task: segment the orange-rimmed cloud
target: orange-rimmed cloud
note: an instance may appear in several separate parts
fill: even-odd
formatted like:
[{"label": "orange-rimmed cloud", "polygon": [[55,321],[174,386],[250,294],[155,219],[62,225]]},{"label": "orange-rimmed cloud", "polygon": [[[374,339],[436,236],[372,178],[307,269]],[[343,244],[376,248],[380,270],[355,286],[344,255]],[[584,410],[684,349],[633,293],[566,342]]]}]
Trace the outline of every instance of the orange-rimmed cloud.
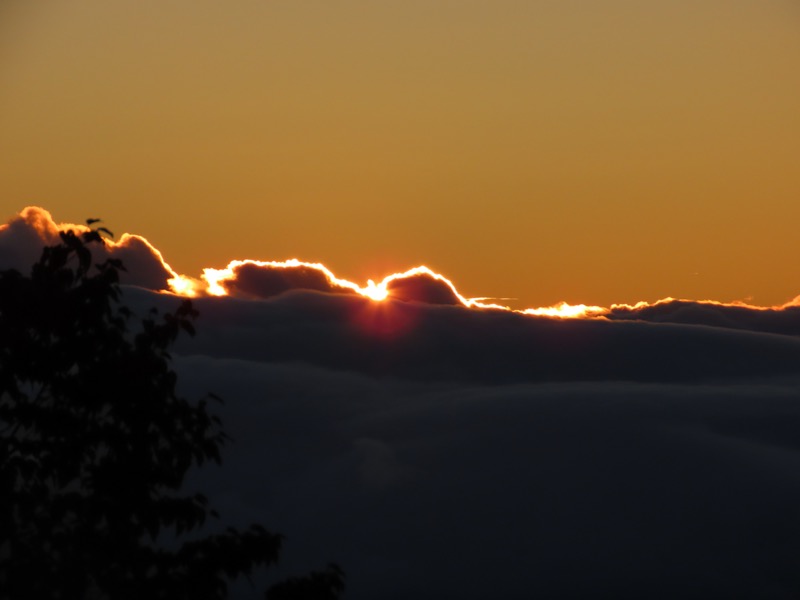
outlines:
[{"label": "orange-rimmed cloud", "polygon": [[388,276],[378,283],[371,280],[364,286],[336,277],[325,265],[292,259],[283,261],[234,260],[223,269],[205,268],[201,279],[205,282],[205,293],[216,296],[228,295],[261,298],[268,298],[290,290],[308,290],[332,293],[358,294],[375,301],[381,301],[388,298],[432,304],[461,305],[467,307],[508,309],[502,306],[483,302],[479,299],[472,299],[462,296],[450,280],[424,266],[420,266]]},{"label": "orange-rimmed cloud", "polygon": [[[518,310],[496,303],[485,297],[468,298],[460,294],[451,280],[425,266],[420,266],[387,276],[377,283],[370,279],[364,286],[338,277],[322,264],[293,259],[282,261],[233,260],[224,268],[206,268],[199,278],[178,274],[170,266],[159,251],[143,237],[125,233],[116,241],[105,239],[96,262],[108,257],[121,259],[127,270],[121,277],[123,283],[188,297],[211,296],[229,296],[258,299],[270,298],[293,290],[358,295],[374,301],[393,300],[438,305],[450,305],[476,309],[490,309],[520,313],[534,317],[664,321],[730,326],[731,321],[741,322],[741,311],[769,313],[800,307],[800,297],[777,307],[760,307],[737,301],[726,303],[709,300],[693,301],[668,298],[651,303],[615,304],[609,307],[561,302],[551,306]],[[26,269],[38,259],[44,246],[59,242],[59,232],[67,230],[85,231],[89,228],[84,225],[55,222],[48,210],[31,205],[0,227],[0,268]]]},{"label": "orange-rimmed cloud", "polygon": [[[89,231],[89,226],[69,223],[56,223],[48,211],[39,207],[31,206],[25,208],[0,227],[0,268],[5,269],[12,268],[25,272],[40,258],[43,247],[56,244],[60,241],[59,233],[68,230],[79,232]],[[161,253],[143,237],[125,233],[116,241],[104,238],[102,246],[92,248],[95,262],[99,263],[108,258],[114,258],[122,261],[126,270],[120,274],[122,283],[138,286],[154,290],[169,290],[170,281],[178,279],[178,275],[165,261]]]}]

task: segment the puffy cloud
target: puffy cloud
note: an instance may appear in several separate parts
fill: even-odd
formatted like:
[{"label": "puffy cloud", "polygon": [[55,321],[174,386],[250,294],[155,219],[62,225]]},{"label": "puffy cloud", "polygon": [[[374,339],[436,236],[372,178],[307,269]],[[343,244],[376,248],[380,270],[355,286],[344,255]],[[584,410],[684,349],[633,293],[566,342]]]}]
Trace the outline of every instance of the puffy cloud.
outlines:
[{"label": "puffy cloud", "polygon": [[[95,263],[110,257],[122,260],[126,270],[121,276],[122,282],[154,290],[170,290],[197,295],[229,295],[242,298],[265,299],[296,290],[305,290],[348,295],[359,293],[368,297],[390,297],[400,300],[436,304],[468,304],[467,300],[459,296],[452,283],[422,266],[403,273],[389,276],[377,286],[372,282],[363,288],[351,282],[338,278],[322,265],[295,260],[272,262],[248,260],[231,262],[226,269],[205,269],[203,281],[177,275],[168,265],[159,251],[141,236],[123,234],[118,241],[105,239],[102,246],[93,247]],[[14,268],[25,272],[40,257],[43,247],[59,243],[59,232],[69,230],[80,232],[88,231],[88,226],[66,223],[56,223],[49,212],[39,207],[27,207],[0,227],[0,268]]]},{"label": "puffy cloud", "polygon": [[205,268],[203,278],[207,284],[207,290],[210,295],[224,295],[254,299],[265,299],[294,290],[309,290],[329,293],[358,294],[374,300],[382,300],[386,298],[430,304],[469,305],[481,306],[479,302],[469,300],[460,296],[451,282],[444,277],[423,266],[388,276],[376,285],[372,280],[364,287],[337,277],[322,264],[305,262],[295,259],[284,261],[234,260],[224,269]]},{"label": "puffy cloud", "polygon": [[88,229],[85,225],[63,224],[59,226],[53,220],[49,212],[37,207],[27,207],[0,227],[0,268],[5,269],[13,268],[24,272],[40,258],[43,247],[47,245],[53,245],[59,242],[59,231],[71,229],[78,231],[84,231]]},{"label": "puffy cloud", "polygon": [[311,290],[332,293],[354,293],[354,288],[338,283],[332,274],[321,265],[306,263],[294,260],[283,262],[233,261],[226,270],[206,269],[205,278],[212,286],[216,285],[227,295],[258,299],[266,299],[293,290]]},{"label": "puffy cloud", "polygon": [[412,301],[430,304],[455,305],[464,304],[464,299],[459,296],[455,289],[449,281],[430,272],[413,272],[387,280],[386,285],[387,294],[391,298],[404,301]]},{"label": "puffy cloud", "polygon": [[164,260],[160,252],[151,245],[145,238],[135,235],[123,234],[118,242],[106,241],[104,248],[109,257],[121,259],[127,270],[121,274],[121,282],[153,290],[169,290],[169,281],[177,275]]},{"label": "puffy cloud", "polygon": [[[43,247],[60,242],[59,233],[68,230],[82,232],[90,230],[87,226],[65,223],[56,224],[49,212],[39,207],[27,207],[5,224],[0,226],[0,269],[13,268],[25,273],[40,258]],[[142,237],[135,235],[123,234],[118,241],[105,239],[102,245],[95,245],[92,249],[94,262],[99,263],[109,258],[122,259],[126,269],[121,275],[121,282],[154,290],[165,290],[169,288],[168,281],[177,275],[164,261],[161,253]]]}]

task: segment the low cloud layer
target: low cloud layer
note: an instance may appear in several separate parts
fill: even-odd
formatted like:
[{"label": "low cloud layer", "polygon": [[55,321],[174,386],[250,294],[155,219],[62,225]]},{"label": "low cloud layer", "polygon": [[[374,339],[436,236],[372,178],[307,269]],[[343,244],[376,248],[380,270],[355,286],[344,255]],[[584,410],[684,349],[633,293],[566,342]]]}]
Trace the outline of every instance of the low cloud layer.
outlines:
[{"label": "low cloud layer", "polygon": [[429,305],[392,300],[376,303],[361,297],[295,291],[270,300],[254,302],[231,298],[196,299],[195,304],[203,316],[203,328],[192,344],[194,351],[243,360],[294,361],[379,376],[407,378],[426,381],[503,382],[586,380],[686,381],[775,376],[795,373],[800,362],[800,339],[791,336],[687,325],[605,320],[566,320],[527,316],[504,311],[472,310],[461,306]]},{"label": "low cloud layer", "polygon": [[[701,385],[622,382],[479,384],[408,381],[289,362],[230,359],[199,354],[179,356],[176,363],[185,392],[197,396],[210,389],[224,396],[223,419],[235,441],[226,451],[222,469],[198,472],[191,483],[208,490],[225,515],[246,523],[256,519],[288,535],[283,559],[272,577],[296,574],[333,559],[347,569],[349,600],[387,599],[584,598],[791,598],[800,589],[796,540],[800,533],[800,464],[798,380],[705,383]],[[250,587],[243,587],[238,598],[256,597]]]},{"label": "low cloud layer", "polygon": [[[792,598],[800,594],[800,516],[800,329],[797,306],[770,309],[681,301],[605,309],[599,318],[561,319],[471,306],[446,279],[423,269],[362,288],[338,279],[320,265],[241,261],[213,280],[229,295],[196,297],[198,335],[179,339],[173,353],[182,393],[195,398],[214,391],[226,401],[219,409],[232,442],[219,469],[208,467],[193,474],[188,484],[205,490],[226,520],[241,524],[257,521],[288,536],[281,564],[259,583],[301,573],[333,560],[347,571],[349,600],[531,598]],[[124,235],[118,244],[107,244],[102,252],[124,259],[130,270],[124,301],[138,314],[175,307],[182,299],[160,292],[171,273],[158,253],[142,239]],[[34,261],[44,243],[56,242],[58,228],[45,212],[30,210],[0,229],[0,264],[4,268]],[[246,583],[236,589],[236,599],[259,597]],[[385,299],[377,302],[355,288]]]},{"label": "low cloud layer", "polygon": [[684,300],[666,300],[654,304],[633,307],[623,306],[616,306],[609,310],[605,317],[612,320],[638,320],[656,323],[674,323],[756,331],[788,335],[800,335],[800,307],[793,302],[781,307],[771,308],[764,308],[742,305],[707,302],[696,302]]},{"label": "low cloud layer", "polygon": [[[197,396],[211,390],[226,398],[222,416],[235,440],[220,471],[198,473],[193,483],[210,490],[227,515],[264,520],[288,535],[285,557],[273,578],[299,573],[327,560],[336,560],[348,570],[350,600],[458,597],[469,600],[497,597],[720,599],[733,597],[790,598],[800,590],[796,564],[800,493],[800,340],[795,336],[698,325],[605,320],[565,320],[390,300],[376,304],[363,297],[294,290],[267,300],[253,301],[227,297],[198,299],[198,335],[177,345],[177,363],[185,392]],[[130,299],[138,308],[176,300],[131,289]]]}]

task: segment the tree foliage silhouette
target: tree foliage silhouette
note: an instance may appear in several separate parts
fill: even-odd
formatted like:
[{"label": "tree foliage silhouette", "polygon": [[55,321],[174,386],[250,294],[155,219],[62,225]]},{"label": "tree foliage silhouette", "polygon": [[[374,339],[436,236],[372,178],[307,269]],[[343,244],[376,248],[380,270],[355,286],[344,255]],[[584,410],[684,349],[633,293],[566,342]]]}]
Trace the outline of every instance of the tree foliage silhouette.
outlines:
[{"label": "tree foliage silhouette", "polygon": [[[210,461],[220,463],[220,450],[227,439],[219,419],[209,412],[207,401],[191,402],[176,395],[176,374],[170,367],[169,349],[180,333],[194,334],[193,321],[197,314],[188,300],[171,313],[137,318],[122,304],[118,273],[125,267],[113,258],[93,265],[90,244],[103,242],[100,228],[82,232],[62,231],[60,244],[46,248],[28,278],[13,269],[0,272],[0,597],[17,599],[150,598],[191,599],[226,597],[230,580],[277,561],[282,537],[256,525],[201,537],[199,530],[210,517],[218,517],[203,495],[180,492],[187,470]],[[310,581],[319,583],[323,575],[314,572],[310,577],[286,581],[279,590],[299,591],[292,598],[338,597],[304,592]],[[335,580],[329,590],[342,591],[342,571],[328,569]]]}]

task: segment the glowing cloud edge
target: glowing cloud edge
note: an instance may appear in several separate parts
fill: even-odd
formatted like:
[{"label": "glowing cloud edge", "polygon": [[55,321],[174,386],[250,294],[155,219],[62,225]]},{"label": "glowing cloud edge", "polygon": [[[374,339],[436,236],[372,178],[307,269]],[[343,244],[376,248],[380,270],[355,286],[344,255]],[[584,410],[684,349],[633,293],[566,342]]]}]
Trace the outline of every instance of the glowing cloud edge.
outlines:
[{"label": "glowing cloud edge", "polygon": [[[653,302],[640,301],[634,304],[613,304],[609,307],[562,302],[546,307],[515,309],[499,304],[485,301],[495,298],[487,297],[467,298],[460,294],[451,280],[423,265],[386,276],[378,284],[369,279],[365,287],[338,277],[323,264],[303,261],[295,258],[283,261],[233,260],[223,269],[205,268],[199,279],[179,274],[165,261],[162,253],[145,238],[139,235],[125,233],[116,241],[104,237],[103,242],[107,249],[118,250],[126,248],[137,242],[150,253],[168,275],[167,284],[168,289],[153,290],[183,297],[224,296],[230,295],[224,284],[236,280],[236,268],[247,265],[258,267],[291,269],[296,268],[314,269],[324,275],[331,287],[349,291],[376,302],[391,298],[390,284],[395,281],[416,276],[426,276],[445,285],[462,306],[472,309],[488,309],[506,311],[532,316],[540,316],[563,319],[603,319],[615,311],[634,311],[674,302],[690,302],[695,304],[743,308],[760,311],[777,310],[800,306],[800,296],[778,306],[769,307],[757,306],[740,301],[724,302],[709,300],[682,300],[670,297]],[[90,230],[86,225],[67,223],[56,223],[47,209],[36,206],[28,206],[5,224],[0,225],[0,236],[9,233],[12,224],[26,226],[36,235],[43,246],[57,242],[59,231],[73,230],[81,233]]]},{"label": "glowing cloud edge", "polygon": [[364,287],[348,280],[336,277],[332,271],[320,263],[308,262],[293,258],[284,261],[236,260],[230,261],[224,269],[204,268],[200,280],[178,275],[169,281],[171,292],[177,295],[190,297],[205,296],[225,296],[229,294],[223,283],[236,280],[236,267],[248,265],[259,267],[286,269],[304,268],[317,270],[325,276],[332,287],[350,291],[376,302],[391,298],[390,285],[393,281],[420,275],[425,275],[446,285],[452,292],[462,306],[473,309],[488,309],[506,311],[531,316],[541,316],[562,319],[603,319],[615,310],[636,310],[677,301],[719,306],[738,307],[764,311],[784,308],[797,305],[797,299],[775,307],[760,307],[737,301],[727,303],[710,300],[681,300],[670,297],[653,302],[640,301],[634,304],[613,304],[609,307],[561,302],[545,307],[515,309],[501,304],[485,302],[489,297],[468,298],[460,294],[451,280],[423,265],[386,276],[378,284],[370,278]]},{"label": "glowing cloud edge", "polygon": [[562,318],[582,318],[605,315],[609,309],[597,306],[571,305],[563,302],[551,307],[517,310],[500,304],[485,302],[486,297],[468,298],[460,294],[451,280],[423,265],[386,276],[379,282],[369,279],[364,287],[348,280],[336,277],[334,273],[322,264],[303,261],[295,258],[282,261],[263,261],[250,259],[230,261],[223,269],[204,268],[200,280],[178,275],[169,280],[171,292],[177,295],[190,297],[205,296],[225,296],[229,293],[223,283],[235,280],[237,267],[248,265],[259,267],[284,269],[297,268],[305,268],[320,271],[332,286],[351,291],[368,299],[379,302],[391,297],[389,287],[393,281],[421,275],[427,276],[446,285],[462,305],[467,308],[500,310],[532,315],[548,316]]}]

